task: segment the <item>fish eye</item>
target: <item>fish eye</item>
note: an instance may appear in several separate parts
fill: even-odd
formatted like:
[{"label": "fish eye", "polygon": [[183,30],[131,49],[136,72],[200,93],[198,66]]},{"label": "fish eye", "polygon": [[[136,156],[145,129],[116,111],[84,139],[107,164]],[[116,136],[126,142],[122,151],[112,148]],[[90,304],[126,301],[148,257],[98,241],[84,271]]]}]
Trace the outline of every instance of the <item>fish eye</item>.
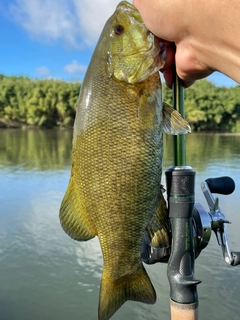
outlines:
[{"label": "fish eye", "polygon": [[115,25],[114,32],[116,35],[121,35],[123,33],[124,29],[125,28],[121,25],[117,25],[116,27]]}]

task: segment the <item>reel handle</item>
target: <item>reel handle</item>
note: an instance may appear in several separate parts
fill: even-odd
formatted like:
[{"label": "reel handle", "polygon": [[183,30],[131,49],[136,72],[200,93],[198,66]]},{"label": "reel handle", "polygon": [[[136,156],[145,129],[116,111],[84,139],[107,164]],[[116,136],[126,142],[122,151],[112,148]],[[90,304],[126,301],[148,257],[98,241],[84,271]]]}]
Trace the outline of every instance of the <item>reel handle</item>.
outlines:
[{"label": "reel handle", "polygon": [[224,195],[228,195],[232,193],[235,189],[235,183],[233,179],[227,176],[223,176],[223,177],[214,178],[210,178],[206,180],[207,183],[210,191],[213,193],[221,194]]}]

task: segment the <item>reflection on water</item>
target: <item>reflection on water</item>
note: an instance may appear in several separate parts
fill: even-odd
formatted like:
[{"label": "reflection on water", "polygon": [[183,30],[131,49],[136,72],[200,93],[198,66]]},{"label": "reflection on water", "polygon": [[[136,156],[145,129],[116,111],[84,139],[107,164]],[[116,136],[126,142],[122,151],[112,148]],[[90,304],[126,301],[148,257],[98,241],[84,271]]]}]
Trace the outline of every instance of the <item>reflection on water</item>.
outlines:
[{"label": "reflection on water", "polygon": [[18,130],[1,130],[0,143],[0,165],[9,169],[24,170],[34,170],[41,171],[66,168],[69,164],[70,155],[69,151],[72,143],[72,130]]},{"label": "reflection on water", "polygon": [[[240,135],[208,134],[190,134],[186,136],[187,163],[191,165],[198,172],[209,170],[209,171],[220,170],[224,172],[230,167],[236,168],[239,166],[240,154],[240,148],[239,144],[240,140]],[[172,143],[173,140],[171,136],[165,134],[165,161],[166,167],[172,165],[173,150]]]},{"label": "reflection on water", "polygon": [[[92,320],[97,319],[97,309],[99,288],[102,269],[102,256],[97,238],[81,243],[73,241],[62,231],[58,218],[59,207],[69,179],[71,160],[71,149],[72,131],[39,131],[1,130],[0,135],[0,275],[0,320],[48,320],[83,319]],[[240,153],[240,136],[197,134],[187,135],[187,163],[196,170],[196,201],[201,202],[206,208],[206,202],[200,190],[200,183],[207,178],[222,175],[232,176],[236,183],[236,190],[231,196],[220,196],[220,205],[232,223],[228,228],[232,250],[240,250],[239,222],[240,223],[238,202],[240,186],[240,171],[239,167]],[[224,320],[229,319],[235,320],[239,319],[240,266],[233,268],[224,263],[220,249],[213,235],[208,246],[196,261],[195,272],[196,277],[202,280],[202,284],[198,286],[200,319]],[[153,266],[146,266],[157,292],[158,302],[153,306],[128,301],[113,317],[117,320],[130,319],[169,320],[169,286],[166,274],[166,265],[158,264]],[[168,136],[165,141],[164,171],[172,164],[172,138]]]}]

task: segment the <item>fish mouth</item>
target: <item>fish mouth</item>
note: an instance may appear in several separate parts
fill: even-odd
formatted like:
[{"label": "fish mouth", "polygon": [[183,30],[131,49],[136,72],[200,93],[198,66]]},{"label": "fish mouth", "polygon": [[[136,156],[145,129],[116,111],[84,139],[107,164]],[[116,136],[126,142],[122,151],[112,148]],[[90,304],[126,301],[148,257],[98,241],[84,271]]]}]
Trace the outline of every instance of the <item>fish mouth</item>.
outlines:
[{"label": "fish mouth", "polygon": [[[123,10],[127,14],[130,19],[132,23],[139,23],[145,26],[146,27],[139,12],[136,7],[132,4],[126,1],[122,1],[118,4],[117,9]],[[155,35],[146,28],[146,32],[148,40],[149,46],[146,48],[137,52],[133,52],[131,55],[142,53],[146,54],[146,53],[150,56],[158,56],[160,52],[160,46]]]},{"label": "fish mouth", "polygon": [[[142,81],[154,73],[160,70],[163,66],[165,61],[164,60],[160,54],[160,45],[157,37],[151,32],[146,28],[146,32],[148,41],[148,46],[139,51],[133,52],[127,55],[132,56],[141,54],[146,56],[146,58],[150,58],[153,59],[153,62],[146,71],[146,73],[141,77],[139,81]],[[146,27],[139,12],[136,7],[132,4],[126,1],[121,1],[117,7],[118,8],[122,10],[126,13],[127,13],[133,23],[139,23],[145,26]]]},{"label": "fish mouth", "polygon": [[121,1],[118,5],[116,9],[120,9],[128,14],[130,17],[138,22],[143,23],[142,17],[141,16],[139,12],[136,7],[132,4],[126,1]]},{"label": "fish mouth", "polygon": [[[120,55],[122,59],[126,59],[124,63],[128,66],[132,64],[133,67],[128,67],[118,72],[113,72],[114,75],[118,80],[127,82],[132,84],[142,82],[149,78],[152,75],[160,70],[164,66],[164,61],[160,54],[160,45],[157,37],[147,29],[145,25],[139,12],[134,5],[126,1],[121,1],[118,6],[116,10],[119,21],[126,19],[128,19],[128,23],[138,26],[138,30],[136,26],[136,30],[140,35],[138,41],[138,36],[133,37],[134,43],[130,42],[122,48],[121,52],[118,52],[118,56]],[[109,60],[111,65],[112,61],[110,58]],[[121,11],[124,14],[121,17]],[[112,70],[109,68],[111,75]],[[123,68],[119,65],[119,69]],[[135,63],[131,64],[133,60]]]}]

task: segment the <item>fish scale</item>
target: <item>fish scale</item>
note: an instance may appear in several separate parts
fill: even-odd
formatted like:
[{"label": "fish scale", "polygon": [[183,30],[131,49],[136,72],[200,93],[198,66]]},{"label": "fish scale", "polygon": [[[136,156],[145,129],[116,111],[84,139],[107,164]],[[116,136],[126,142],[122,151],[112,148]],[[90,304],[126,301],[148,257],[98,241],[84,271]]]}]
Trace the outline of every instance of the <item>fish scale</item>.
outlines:
[{"label": "fish scale", "polygon": [[[159,246],[169,246],[168,216],[164,199],[161,192],[161,184],[164,122],[161,84],[158,70],[162,67],[163,61],[159,55],[160,48],[156,40],[145,27],[136,8],[128,2],[123,1],[118,6],[115,12],[107,21],[93,55],[81,87],[74,127],[71,178],[60,209],[60,219],[63,229],[74,239],[84,242],[98,235],[102,251],[104,263],[99,298],[99,320],[108,320],[126,300],[134,300],[146,303],[154,303],[156,299],[155,291],[141,261],[140,253],[141,245],[145,231],[149,238],[153,237]],[[188,124],[178,115],[174,121],[172,108],[167,108],[168,118],[165,126],[170,132],[174,123],[178,123],[176,132],[184,133],[189,129]],[[119,36],[119,30],[124,30],[123,35]],[[158,238],[154,235],[158,230]],[[118,32],[113,31],[117,28]]]},{"label": "fish scale", "polygon": [[[77,188],[79,196],[78,202],[80,202],[86,213],[88,222],[90,222],[94,235],[98,235],[103,253],[104,265],[104,270],[110,279],[128,283],[128,279],[132,278],[144,269],[140,258],[140,249],[144,231],[157,206],[160,195],[160,188],[162,153],[161,149],[162,141],[162,134],[160,130],[160,122],[149,130],[145,124],[141,124],[137,108],[138,88],[125,101],[121,86],[112,81],[109,94],[105,99],[101,112],[105,113],[106,120],[91,119],[91,111],[88,117],[89,127],[75,137],[74,151],[73,155],[74,173],[71,180],[77,177],[80,182]],[[148,289],[151,293],[145,297],[144,293],[145,281],[141,288],[141,281],[138,280],[142,291],[141,296],[126,296],[125,298],[135,299],[139,301],[155,302],[155,294],[153,288]],[[159,77],[156,73],[148,82],[153,81],[160,91]],[[111,92],[117,94],[119,90],[122,98],[112,103]],[[70,185],[76,184],[76,180],[70,181]],[[158,109],[162,106],[156,103]],[[66,226],[64,222],[62,217],[62,224]],[[150,281],[146,275],[146,281]],[[129,104],[130,99],[134,100]],[[111,111],[107,105],[111,106]],[[120,111],[119,105],[122,107]],[[152,110],[156,110],[156,106]],[[74,224],[70,225],[74,228]]]}]

